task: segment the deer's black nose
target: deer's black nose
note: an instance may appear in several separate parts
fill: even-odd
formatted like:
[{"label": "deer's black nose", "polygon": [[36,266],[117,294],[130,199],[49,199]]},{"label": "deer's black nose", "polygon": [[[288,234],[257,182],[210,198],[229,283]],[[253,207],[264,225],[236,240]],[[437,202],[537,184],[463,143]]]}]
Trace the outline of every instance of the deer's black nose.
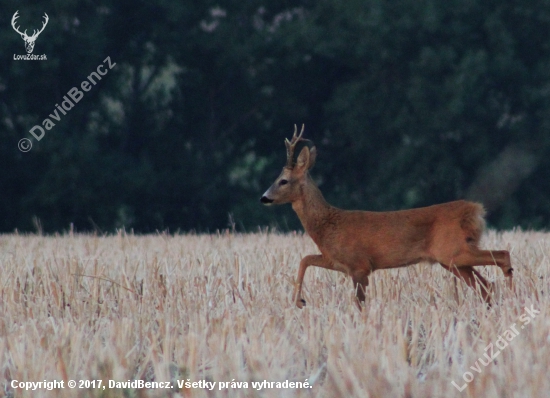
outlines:
[{"label": "deer's black nose", "polygon": [[260,200],[262,202],[260,203],[269,204],[273,202],[273,199],[269,199],[268,197],[264,196],[262,196]]}]

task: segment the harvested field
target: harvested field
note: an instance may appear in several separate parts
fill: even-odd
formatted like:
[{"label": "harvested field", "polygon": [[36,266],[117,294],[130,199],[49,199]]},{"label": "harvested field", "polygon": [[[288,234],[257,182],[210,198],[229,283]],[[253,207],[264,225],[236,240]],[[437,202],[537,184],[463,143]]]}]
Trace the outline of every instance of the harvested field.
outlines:
[{"label": "harvested field", "polygon": [[[351,279],[340,273],[309,267],[303,292],[308,305],[301,311],[292,304],[293,283],[301,256],[318,252],[307,235],[278,233],[193,235],[134,235],[123,232],[110,236],[68,234],[58,236],[0,235],[0,268],[2,276],[0,295],[0,394],[18,397],[440,397],[547,397],[550,390],[550,309],[548,294],[550,287],[550,234],[515,231],[498,233],[490,230],[481,243],[485,248],[510,250],[515,271],[514,291],[507,290],[501,271],[496,267],[476,267],[495,285],[494,306],[488,309],[477,293],[439,266],[423,264],[400,269],[376,271],[371,278],[365,308],[357,310]],[[166,383],[172,388],[138,389],[135,381]],[[63,383],[63,388],[47,390],[54,385],[42,383],[35,391],[22,389],[43,381]],[[67,387],[70,380],[77,381],[76,389]]]}]

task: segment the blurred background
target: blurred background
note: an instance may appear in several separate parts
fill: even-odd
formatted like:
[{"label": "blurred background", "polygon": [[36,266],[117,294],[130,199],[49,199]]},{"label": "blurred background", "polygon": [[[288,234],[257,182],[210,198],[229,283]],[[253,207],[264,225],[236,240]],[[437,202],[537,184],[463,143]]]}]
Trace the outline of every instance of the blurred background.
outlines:
[{"label": "blurred background", "polygon": [[[258,199],[278,175],[285,162],[284,138],[291,136],[294,124],[306,123],[305,136],[314,140],[319,154],[312,174],[329,202],[339,207],[375,210],[395,210],[466,198],[484,202],[491,227],[548,229],[550,223],[550,1],[437,0],[179,1],[37,1],[29,4],[8,0],[0,2],[0,171],[0,231],[65,231],[72,227],[78,231],[110,232],[122,227],[136,231],[211,231],[226,227],[255,232],[259,226],[276,226],[282,230],[301,227],[290,206],[263,208]],[[77,104],[37,141],[28,131],[48,118],[72,87],[78,87],[108,56],[115,65]],[[24,42],[11,26],[12,15],[18,10],[21,30],[39,29],[47,12],[50,21],[37,39],[33,54],[47,56],[47,61],[14,61],[14,54],[26,54]],[[16,145],[21,138],[30,138],[34,147],[23,154]]]}]

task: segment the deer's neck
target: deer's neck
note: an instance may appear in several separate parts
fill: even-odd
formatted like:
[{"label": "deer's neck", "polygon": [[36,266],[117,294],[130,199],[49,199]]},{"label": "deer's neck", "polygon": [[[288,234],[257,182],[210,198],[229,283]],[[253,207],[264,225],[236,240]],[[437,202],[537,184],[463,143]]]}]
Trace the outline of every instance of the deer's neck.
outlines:
[{"label": "deer's neck", "polygon": [[308,175],[306,181],[302,188],[302,193],[299,199],[292,203],[293,209],[297,214],[306,231],[315,242],[319,245],[326,229],[330,227],[331,221],[337,211],[338,210],[327,203],[321,192]]}]

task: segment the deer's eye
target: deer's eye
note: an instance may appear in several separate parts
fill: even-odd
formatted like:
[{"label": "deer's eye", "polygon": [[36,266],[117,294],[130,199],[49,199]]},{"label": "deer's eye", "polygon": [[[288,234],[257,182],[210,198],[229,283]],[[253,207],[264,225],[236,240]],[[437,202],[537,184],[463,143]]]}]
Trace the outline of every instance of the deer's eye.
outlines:
[{"label": "deer's eye", "polygon": [[288,180],[284,179],[282,179],[281,181],[280,179],[279,185],[284,185],[288,184]]}]

